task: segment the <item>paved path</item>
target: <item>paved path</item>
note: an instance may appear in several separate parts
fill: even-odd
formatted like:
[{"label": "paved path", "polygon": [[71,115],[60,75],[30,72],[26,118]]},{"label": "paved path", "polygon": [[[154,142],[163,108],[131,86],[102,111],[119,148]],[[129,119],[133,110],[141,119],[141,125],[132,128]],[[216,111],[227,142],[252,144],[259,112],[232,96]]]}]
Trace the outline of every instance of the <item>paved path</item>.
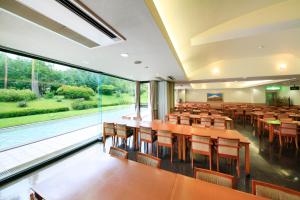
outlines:
[{"label": "paved path", "polygon": [[0,151],[9,148],[18,146],[40,140],[51,137],[82,128],[97,124],[102,121],[109,120],[120,117],[124,115],[132,113],[135,107],[129,106],[128,107],[120,109],[115,110],[111,110],[102,112],[102,117],[100,113],[96,113],[75,117],[63,119],[54,120],[43,122],[35,123],[27,125],[20,126],[0,129]]}]

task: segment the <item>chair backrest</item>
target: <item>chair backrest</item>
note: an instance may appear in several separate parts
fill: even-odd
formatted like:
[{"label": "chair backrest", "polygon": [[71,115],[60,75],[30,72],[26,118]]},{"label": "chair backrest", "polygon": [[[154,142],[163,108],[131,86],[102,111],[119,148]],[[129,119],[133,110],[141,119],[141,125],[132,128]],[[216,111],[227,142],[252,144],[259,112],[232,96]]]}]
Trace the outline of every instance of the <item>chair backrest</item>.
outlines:
[{"label": "chair backrest", "polygon": [[169,121],[176,122],[177,125],[178,120],[178,116],[173,114],[169,114],[168,118],[169,116]]},{"label": "chair backrest", "polygon": [[137,120],[142,121],[142,118],[140,117],[133,117],[133,120]]},{"label": "chair backrest", "polygon": [[240,156],[239,155],[239,139],[231,139],[218,137],[217,150],[218,154],[231,156],[236,157]]},{"label": "chair backrest", "polygon": [[278,119],[285,119],[289,118],[289,114],[287,113],[283,113],[278,115]]},{"label": "chair backrest", "polygon": [[186,125],[190,125],[190,117],[188,116],[180,116],[180,124]]},{"label": "chair backrest", "polygon": [[140,126],[140,139],[143,140],[150,142],[154,141],[153,140],[152,129],[148,127],[144,127]]},{"label": "chair backrest", "polygon": [[211,138],[208,136],[202,136],[196,135],[192,135],[191,140],[190,138],[191,143],[191,147],[192,151],[197,151],[203,153],[210,153],[211,151]]},{"label": "chair backrest", "polygon": [[296,123],[288,122],[281,122],[280,129],[280,134],[283,135],[297,135],[297,125]]},{"label": "chair backrest", "polygon": [[225,122],[225,118],[215,118],[214,121],[214,128],[222,129],[226,129]]},{"label": "chair backrest", "polygon": [[201,120],[201,124],[206,126],[209,127],[211,126],[211,121],[212,121],[210,117],[201,117],[200,120]]},{"label": "chair backrest", "polygon": [[103,134],[106,135],[113,135],[117,134],[115,132],[115,127],[114,123],[110,123],[104,122],[103,125]]},{"label": "chair backrest", "polygon": [[269,183],[253,180],[252,181],[252,193],[255,195],[262,197],[268,198],[274,200],[299,200],[300,198],[300,192],[287,188],[276,185],[271,184]]},{"label": "chair backrest", "polygon": [[172,145],[172,139],[173,137],[171,132],[166,130],[159,130],[157,133],[157,139],[158,143],[162,144],[171,145]]},{"label": "chair backrest", "polygon": [[158,158],[150,155],[138,152],[137,155],[137,162],[153,167],[158,168],[160,168],[161,159]]},{"label": "chair backrest", "polygon": [[126,124],[116,124],[116,134],[119,136],[126,136],[127,128],[126,129]]},{"label": "chair backrest", "polygon": [[211,183],[223,186],[230,188],[234,188],[235,183],[234,178],[233,176],[226,174],[209,170],[197,168],[195,168],[195,178],[198,179]]},{"label": "chair backrest", "polygon": [[129,116],[122,116],[122,119],[129,119],[130,121],[131,117]]},{"label": "chair backrest", "polygon": [[192,126],[193,127],[205,128],[205,125],[201,124],[193,123]]},{"label": "chair backrest", "polygon": [[110,147],[109,155],[110,154],[112,156],[125,159],[128,159],[128,152],[122,149],[115,147]]},{"label": "chair backrest", "polygon": [[265,113],[263,117],[265,119],[274,118],[274,114],[272,113]]}]

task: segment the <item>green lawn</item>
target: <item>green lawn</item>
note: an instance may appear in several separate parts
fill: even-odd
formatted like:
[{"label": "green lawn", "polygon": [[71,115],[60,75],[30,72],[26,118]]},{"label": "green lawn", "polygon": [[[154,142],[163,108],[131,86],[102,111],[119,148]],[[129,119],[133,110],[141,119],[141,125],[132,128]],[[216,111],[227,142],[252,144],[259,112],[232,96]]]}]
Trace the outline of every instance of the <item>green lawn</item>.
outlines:
[{"label": "green lawn", "polygon": [[[51,120],[64,118],[76,116],[93,113],[99,112],[99,108],[93,108],[95,109],[79,110],[73,110],[65,112],[61,112],[45,114],[34,115],[18,117],[1,119],[0,122],[0,128],[3,128],[12,126],[21,125],[38,122],[46,121]],[[110,110],[123,108],[127,106],[125,105],[119,105],[117,106],[110,106],[104,107],[103,106],[102,111],[106,111]]]},{"label": "green lawn", "polygon": [[[52,99],[46,99],[42,98],[35,100],[27,102],[28,107],[21,108],[17,106],[18,102],[0,102],[0,112],[18,111],[21,110],[34,108],[36,109],[40,109],[64,107],[69,107],[70,111],[61,112],[44,114],[33,115],[18,117],[9,118],[5,118],[0,120],[0,128],[25,124],[50,120],[57,119],[87,114],[92,113],[99,112],[99,108],[90,109],[84,110],[72,110],[71,104],[76,100],[66,99],[62,99],[64,97],[56,97]],[[102,107],[102,111],[116,109],[124,107],[130,103],[134,103],[134,98],[126,94],[122,94],[118,97],[114,95],[111,96],[102,95],[102,105],[105,107]],[[91,101],[96,101],[100,98],[97,94],[96,96],[92,97]],[[104,106],[109,104],[122,104],[117,106]],[[62,102],[57,102],[57,98],[61,98]]]}]

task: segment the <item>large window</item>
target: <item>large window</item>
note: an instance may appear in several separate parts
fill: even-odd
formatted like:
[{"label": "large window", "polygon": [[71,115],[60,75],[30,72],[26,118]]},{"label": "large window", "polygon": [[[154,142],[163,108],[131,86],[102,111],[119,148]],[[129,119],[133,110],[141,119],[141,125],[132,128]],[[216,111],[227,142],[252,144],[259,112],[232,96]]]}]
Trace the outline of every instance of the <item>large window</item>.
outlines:
[{"label": "large window", "polygon": [[[0,52],[0,151],[16,147],[62,134],[87,127],[99,124],[104,120],[111,120],[126,115],[134,113],[135,91],[135,82],[65,66],[2,52]],[[97,134],[101,134],[101,129],[100,127]]]}]

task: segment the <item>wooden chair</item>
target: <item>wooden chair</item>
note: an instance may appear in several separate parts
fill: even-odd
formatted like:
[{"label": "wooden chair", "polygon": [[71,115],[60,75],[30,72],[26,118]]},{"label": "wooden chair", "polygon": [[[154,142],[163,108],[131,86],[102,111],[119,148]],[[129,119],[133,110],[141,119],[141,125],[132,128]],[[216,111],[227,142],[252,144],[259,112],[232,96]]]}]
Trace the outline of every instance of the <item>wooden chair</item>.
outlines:
[{"label": "wooden chair", "polygon": [[217,171],[219,171],[219,159],[223,157],[231,160],[236,160],[237,164],[236,165],[237,175],[240,176],[240,162],[239,153],[240,143],[239,139],[231,139],[218,137],[217,144]]},{"label": "wooden chair", "polygon": [[155,142],[156,138],[155,134],[154,134],[152,129],[148,127],[144,127],[140,126],[140,140],[139,147],[141,150],[141,146],[142,142],[146,143],[146,149],[148,154],[148,144],[151,144],[151,151],[149,152],[152,152],[153,148],[153,143]]},{"label": "wooden chair", "polygon": [[195,168],[195,178],[198,179],[211,183],[223,186],[230,188],[235,188],[235,180],[234,176],[214,171],[199,168]]},{"label": "wooden chair", "polygon": [[212,119],[209,117],[201,117],[200,120],[200,124],[205,126],[206,127],[210,127],[212,123]]},{"label": "wooden chair", "polygon": [[105,147],[106,140],[107,136],[111,136],[112,138],[112,144],[114,147],[115,143],[115,135],[116,137],[115,125],[114,123],[110,123],[104,122],[103,125],[103,131],[104,141],[103,139],[104,147]]},{"label": "wooden chair", "polygon": [[[275,135],[278,135],[279,137],[280,146],[283,146],[283,142],[286,143],[292,142],[293,138],[294,139],[297,150],[298,148],[298,128],[296,123],[290,122],[281,122],[279,129],[280,130],[274,130]],[[284,141],[281,140],[284,139]]]},{"label": "wooden chair", "polygon": [[127,145],[127,140],[130,136],[134,135],[133,134],[132,130],[127,127],[126,124],[116,124],[116,129],[117,143],[119,142],[119,138],[121,138],[122,141],[125,141],[125,150]]},{"label": "wooden chair", "polygon": [[173,123],[176,124],[178,123],[178,115],[174,114],[169,114],[168,117],[169,119],[167,120]]},{"label": "wooden chair", "polygon": [[260,181],[254,180],[252,180],[252,192],[254,195],[270,199],[275,200],[299,200],[300,198],[300,192],[284,187]]},{"label": "wooden chair", "polygon": [[128,152],[122,149],[115,147],[110,147],[109,155],[110,154],[112,156],[119,158],[128,159]]},{"label": "wooden chair", "polygon": [[131,120],[131,117],[129,116],[122,116],[122,120],[123,119]]},{"label": "wooden chair", "polygon": [[213,168],[212,167],[212,151],[211,147],[212,145],[211,138],[208,136],[204,136],[192,135],[191,140],[190,138],[191,146],[191,163],[193,168],[194,166],[194,154],[198,154],[208,156],[209,160],[209,169]]},{"label": "wooden chair", "polygon": [[171,132],[166,130],[159,130],[157,133],[157,156],[158,158],[159,146],[167,147],[171,149],[171,164],[173,161],[173,136]]},{"label": "wooden chair", "polygon": [[192,126],[195,127],[201,128],[205,128],[205,125],[201,124],[193,123]]},{"label": "wooden chair", "polygon": [[181,117],[180,115],[180,124],[185,125],[190,125],[190,118],[191,117],[187,116],[182,115]]},{"label": "wooden chair", "polygon": [[138,152],[137,155],[137,162],[153,167],[158,168],[160,168],[161,161],[162,160],[158,158],[147,154],[145,154]]},{"label": "wooden chair", "polygon": [[214,126],[212,127],[219,129],[226,129],[226,123],[225,118],[220,118],[222,117],[219,118],[215,118],[214,121]]},{"label": "wooden chair", "polygon": [[289,118],[289,114],[287,113],[281,113],[283,114],[279,114],[277,118],[280,120],[283,119],[288,119]]},{"label": "wooden chair", "polygon": [[240,109],[240,108],[236,110],[234,114],[234,120],[237,121],[239,119],[241,119],[243,123],[244,126],[245,124],[245,120],[244,109]]}]

